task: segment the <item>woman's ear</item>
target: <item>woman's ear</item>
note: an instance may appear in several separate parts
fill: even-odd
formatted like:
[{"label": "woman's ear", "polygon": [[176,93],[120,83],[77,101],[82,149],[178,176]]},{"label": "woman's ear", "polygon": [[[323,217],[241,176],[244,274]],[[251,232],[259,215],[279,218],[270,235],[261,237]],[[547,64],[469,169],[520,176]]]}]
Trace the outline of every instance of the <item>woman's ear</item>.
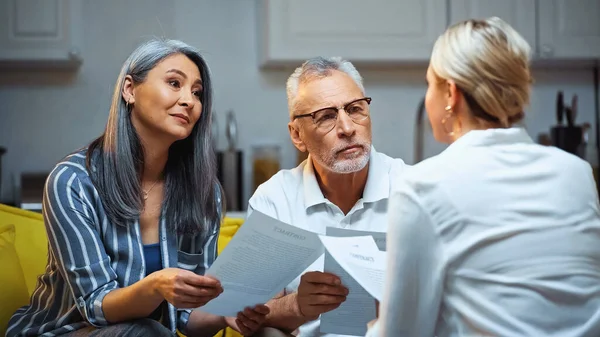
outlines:
[{"label": "woman's ear", "polygon": [[452,80],[447,80],[446,87],[447,85],[447,91],[446,95],[447,103],[446,105],[451,107],[453,108],[456,106],[458,98],[459,92],[455,82]]},{"label": "woman's ear", "polygon": [[298,127],[295,122],[296,121],[291,121],[288,123],[288,127],[290,134],[290,135],[292,142],[297,149],[302,152],[306,152],[306,146],[300,136],[300,131]]},{"label": "woman's ear", "polygon": [[122,95],[123,99],[128,103],[131,104],[135,103],[134,90],[134,84],[133,79],[131,75],[127,75],[124,80]]}]

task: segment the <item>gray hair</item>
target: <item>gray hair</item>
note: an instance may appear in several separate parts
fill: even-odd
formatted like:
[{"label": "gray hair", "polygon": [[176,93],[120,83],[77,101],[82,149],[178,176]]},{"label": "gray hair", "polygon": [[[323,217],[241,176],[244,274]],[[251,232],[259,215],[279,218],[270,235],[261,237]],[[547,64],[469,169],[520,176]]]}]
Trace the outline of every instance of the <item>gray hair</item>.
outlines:
[{"label": "gray hair", "polygon": [[172,55],[182,54],[189,58],[198,68],[201,76],[203,89],[201,96],[202,109],[199,121],[195,125],[190,136],[171,145],[167,162],[164,170],[165,188],[164,215],[167,219],[168,228],[173,232],[192,235],[207,235],[213,232],[220,220],[220,196],[222,192],[217,176],[216,161],[211,137],[212,99],[212,82],[208,66],[198,50],[180,41],[172,40],[154,39],[144,43],[134,50],[124,63],[115,84],[108,120],[104,133],[88,146],[87,165],[108,217],[112,223],[124,225],[133,222],[139,217],[143,204],[140,182],[140,175],[143,170],[144,154],[141,142],[132,124],[130,116],[131,111],[122,95],[125,77],[131,75],[135,84],[144,82],[148,74],[158,63]]},{"label": "gray hair", "polygon": [[327,58],[321,57],[315,57],[304,62],[301,67],[296,68],[292,74],[288,79],[286,85],[286,89],[288,101],[288,105],[290,117],[292,117],[296,110],[296,101],[299,85],[315,79],[326,77],[331,75],[331,70],[337,70],[348,74],[354,81],[363,93],[365,93],[362,76],[360,74],[352,63],[340,57],[331,57]]}]

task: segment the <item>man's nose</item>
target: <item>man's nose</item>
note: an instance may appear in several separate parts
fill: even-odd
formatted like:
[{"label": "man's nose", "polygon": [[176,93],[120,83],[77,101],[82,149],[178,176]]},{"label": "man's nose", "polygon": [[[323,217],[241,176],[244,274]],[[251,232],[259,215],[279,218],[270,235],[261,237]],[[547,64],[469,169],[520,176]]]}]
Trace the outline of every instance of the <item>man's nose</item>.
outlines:
[{"label": "man's nose", "polygon": [[351,136],[355,133],[356,129],[355,130],[356,125],[348,115],[343,108],[338,110],[338,115],[336,123],[336,127],[338,136]]}]

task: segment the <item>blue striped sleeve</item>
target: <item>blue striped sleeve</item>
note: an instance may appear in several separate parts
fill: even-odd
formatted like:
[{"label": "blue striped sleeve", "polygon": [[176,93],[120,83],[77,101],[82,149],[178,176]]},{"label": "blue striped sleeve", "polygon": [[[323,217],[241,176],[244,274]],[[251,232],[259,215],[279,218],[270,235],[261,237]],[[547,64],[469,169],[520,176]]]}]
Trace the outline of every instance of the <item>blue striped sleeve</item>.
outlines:
[{"label": "blue striped sleeve", "polygon": [[56,257],[60,272],[81,314],[91,325],[99,327],[108,325],[102,310],[102,302],[105,295],[112,290],[118,288],[117,276],[110,264],[110,260],[100,239],[98,218],[94,213],[94,208],[90,201],[94,197],[88,194],[90,190],[85,188],[77,173],[78,169],[66,164],[57,166],[47,179],[44,197],[44,221],[48,235],[51,252]]}]

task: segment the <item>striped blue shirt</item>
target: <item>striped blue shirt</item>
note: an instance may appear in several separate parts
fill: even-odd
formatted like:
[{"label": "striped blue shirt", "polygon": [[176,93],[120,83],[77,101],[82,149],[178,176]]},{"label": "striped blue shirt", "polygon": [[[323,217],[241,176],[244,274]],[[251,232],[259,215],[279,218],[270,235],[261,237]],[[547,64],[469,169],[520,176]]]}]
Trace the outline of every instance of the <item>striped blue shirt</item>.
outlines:
[{"label": "striped blue shirt", "polygon": [[[53,336],[90,326],[100,327],[108,325],[102,310],[103,299],[110,291],[136,283],[146,276],[143,245],[138,222],[122,226],[110,223],[106,215],[99,196],[86,169],[85,160],[86,151],[82,150],[67,157],[54,168],[46,182],[43,204],[44,221],[49,240],[48,263],[44,274],[40,276],[29,305],[18,309],[9,322],[6,336]],[[178,267],[203,275],[217,257],[217,244],[220,222],[214,223],[207,235],[183,236],[167,232],[166,223],[162,218],[159,227],[159,237],[163,268]],[[178,327],[181,332],[185,330],[190,311],[178,311],[169,303],[162,323],[174,332]],[[219,205],[221,196],[217,194]]]}]

